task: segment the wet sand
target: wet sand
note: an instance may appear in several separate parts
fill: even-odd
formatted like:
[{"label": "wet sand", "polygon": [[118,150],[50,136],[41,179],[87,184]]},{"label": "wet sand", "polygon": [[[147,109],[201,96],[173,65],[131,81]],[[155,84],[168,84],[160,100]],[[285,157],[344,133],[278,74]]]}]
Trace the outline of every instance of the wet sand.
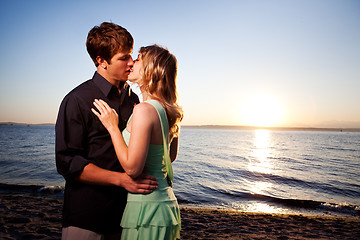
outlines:
[{"label": "wet sand", "polygon": [[[299,215],[290,215],[247,213],[232,211],[181,207],[182,229],[181,233],[182,239],[296,239],[360,239],[360,218],[358,217],[311,217]],[[50,198],[17,194],[0,194],[0,239],[61,239],[61,222],[62,200]]]}]

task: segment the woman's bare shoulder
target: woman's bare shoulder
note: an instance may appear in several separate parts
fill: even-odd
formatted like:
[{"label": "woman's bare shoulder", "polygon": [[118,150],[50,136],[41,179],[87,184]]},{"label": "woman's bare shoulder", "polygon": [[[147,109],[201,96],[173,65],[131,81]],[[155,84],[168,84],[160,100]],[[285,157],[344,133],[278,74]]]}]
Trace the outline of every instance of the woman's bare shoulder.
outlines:
[{"label": "woman's bare shoulder", "polygon": [[145,102],[144,102],[137,104],[134,108],[133,113],[134,117],[143,117],[149,120],[155,117],[156,119],[157,115],[157,112],[155,108],[150,104]]}]

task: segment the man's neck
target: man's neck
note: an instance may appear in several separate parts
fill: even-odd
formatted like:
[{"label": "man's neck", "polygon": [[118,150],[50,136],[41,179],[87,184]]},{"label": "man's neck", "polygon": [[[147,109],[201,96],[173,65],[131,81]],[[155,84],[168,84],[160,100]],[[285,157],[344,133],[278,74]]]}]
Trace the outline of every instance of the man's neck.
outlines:
[{"label": "man's neck", "polygon": [[121,90],[123,87],[125,83],[125,81],[122,81],[113,79],[106,74],[106,72],[102,71],[100,70],[102,69],[98,69],[98,74],[99,74],[106,80],[110,83],[117,88],[118,88],[119,92],[121,92]]}]

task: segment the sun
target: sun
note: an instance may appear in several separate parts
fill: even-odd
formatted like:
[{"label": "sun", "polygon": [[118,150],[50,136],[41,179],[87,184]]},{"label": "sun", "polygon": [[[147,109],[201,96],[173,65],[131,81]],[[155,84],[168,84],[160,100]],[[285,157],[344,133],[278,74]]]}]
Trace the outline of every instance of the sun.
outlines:
[{"label": "sun", "polygon": [[283,121],[284,109],[283,105],[274,97],[266,95],[255,95],[249,97],[243,101],[242,105],[241,114],[241,120],[243,124],[248,126],[267,127],[273,127],[281,125],[282,121]]}]

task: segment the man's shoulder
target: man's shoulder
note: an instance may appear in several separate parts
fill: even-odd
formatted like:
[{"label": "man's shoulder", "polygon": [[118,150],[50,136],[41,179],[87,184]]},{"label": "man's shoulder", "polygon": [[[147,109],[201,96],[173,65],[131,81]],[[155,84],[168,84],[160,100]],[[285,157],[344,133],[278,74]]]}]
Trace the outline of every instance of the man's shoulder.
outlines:
[{"label": "man's shoulder", "polygon": [[91,79],[82,83],[73,89],[64,97],[62,101],[62,105],[75,104],[75,102],[77,106],[77,104],[84,105],[81,103],[85,103],[89,101],[94,99],[93,94],[93,93],[97,91],[95,85]]},{"label": "man's shoulder", "polygon": [[91,78],[90,80],[88,80],[82,83],[70,91],[67,95],[74,95],[83,94],[81,93],[86,92],[91,89],[95,89],[93,88],[95,87],[93,82]]},{"label": "man's shoulder", "polygon": [[91,79],[82,83],[70,91],[65,97],[66,98],[85,98],[90,97],[88,96],[92,94],[95,93],[93,92],[98,90],[92,79]]}]

